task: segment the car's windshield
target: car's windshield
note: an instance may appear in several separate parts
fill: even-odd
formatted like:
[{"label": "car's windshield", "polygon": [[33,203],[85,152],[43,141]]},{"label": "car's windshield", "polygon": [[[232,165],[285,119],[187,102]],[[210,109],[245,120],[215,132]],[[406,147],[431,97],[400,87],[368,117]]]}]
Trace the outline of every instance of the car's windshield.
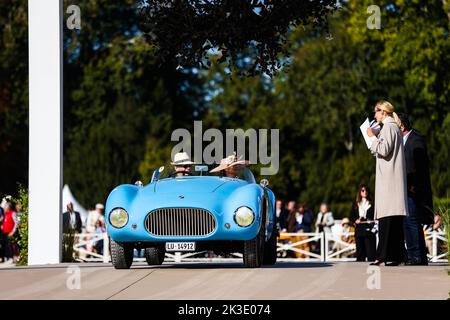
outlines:
[{"label": "car's windshield", "polygon": [[195,176],[215,176],[233,178],[241,179],[247,181],[251,183],[255,183],[255,179],[252,173],[246,166],[242,165],[236,165],[221,171],[212,173],[210,171],[214,168],[218,166],[214,164],[212,165],[203,164],[199,165],[195,164],[194,165],[176,166],[170,165],[162,166],[155,171],[154,176],[157,180],[168,178],[181,178]]}]

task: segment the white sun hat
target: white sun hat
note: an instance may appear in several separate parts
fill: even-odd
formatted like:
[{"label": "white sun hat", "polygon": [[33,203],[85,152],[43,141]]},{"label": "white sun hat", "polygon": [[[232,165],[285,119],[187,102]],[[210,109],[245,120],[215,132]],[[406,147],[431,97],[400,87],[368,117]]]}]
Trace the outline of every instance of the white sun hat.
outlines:
[{"label": "white sun hat", "polygon": [[249,161],[245,160],[238,160],[236,154],[236,152],[233,152],[233,154],[221,160],[220,165],[215,168],[214,168],[210,171],[211,173],[216,172],[218,172],[227,168],[237,165],[248,165],[249,163]]},{"label": "white sun hat", "polygon": [[187,152],[178,152],[180,153],[176,153],[174,156],[173,162],[170,164],[175,165],[191,165],[195,163],[191,161],[189,155],[188,156]]}]

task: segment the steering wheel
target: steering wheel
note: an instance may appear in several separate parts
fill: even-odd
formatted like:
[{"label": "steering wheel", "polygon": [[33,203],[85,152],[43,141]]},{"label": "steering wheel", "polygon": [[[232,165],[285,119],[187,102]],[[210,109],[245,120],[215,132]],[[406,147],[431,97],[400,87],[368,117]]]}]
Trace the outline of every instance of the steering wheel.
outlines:
[{"label": "steering wheel", "polygon": [[182,174],[184,177],[184,175],[191,176],[193,173],[189,171],[175,171],[173,172],[168,176],[173,177],[174,177],[179,174]]}]

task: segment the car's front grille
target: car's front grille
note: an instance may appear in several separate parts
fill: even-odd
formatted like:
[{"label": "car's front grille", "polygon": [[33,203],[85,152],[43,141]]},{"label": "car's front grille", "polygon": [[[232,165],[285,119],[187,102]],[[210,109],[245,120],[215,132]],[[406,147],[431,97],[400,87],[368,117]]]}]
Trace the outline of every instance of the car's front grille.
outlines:
[{"label": "car's front grille", "polygon": [[192,236],[204,236],[213,232],[216,227],[216,221],[214,216],[207,210],[195,208],[163,208],[152,211],[148,214],[145,221],[145,226],[148,232],[156,236],[173,236],[177,237]]}]

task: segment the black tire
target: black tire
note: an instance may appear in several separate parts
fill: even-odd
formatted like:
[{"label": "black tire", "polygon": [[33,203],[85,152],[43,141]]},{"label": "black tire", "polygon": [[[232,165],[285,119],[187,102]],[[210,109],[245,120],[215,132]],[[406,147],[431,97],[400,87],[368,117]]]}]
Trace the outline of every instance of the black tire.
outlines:
[{"label": "black tire", "polygon": [[267,242],[265,243],[264,250],[263,264],[266,265],[273,265],[276,263],[277,259],[277,232],[273,229],[271,236]]},{"label": "black tire", "polygon": [[145,252],[144,255],[148,265],[161,265],[163,262],[165,258],[165,247],[163,246],[155,246],[157,247],[153,247],[145,248]]},{"label": "black tire", "polygon": [[133,260],[133,253],[134,249],[131,245],[124,243],[120,243],[115,241],[111,239],[110,244],[111,253],[111,257],[112,263],[115,269],[128,269],[131,267]]},{"label": "black tire", "polygon": [[261,267],[263,259],[264,250],[265,226],[263,223],[258,234],[253,240],[244,241],[244,247],[243,258],[244,266],[248,268],[257,268]]}]

